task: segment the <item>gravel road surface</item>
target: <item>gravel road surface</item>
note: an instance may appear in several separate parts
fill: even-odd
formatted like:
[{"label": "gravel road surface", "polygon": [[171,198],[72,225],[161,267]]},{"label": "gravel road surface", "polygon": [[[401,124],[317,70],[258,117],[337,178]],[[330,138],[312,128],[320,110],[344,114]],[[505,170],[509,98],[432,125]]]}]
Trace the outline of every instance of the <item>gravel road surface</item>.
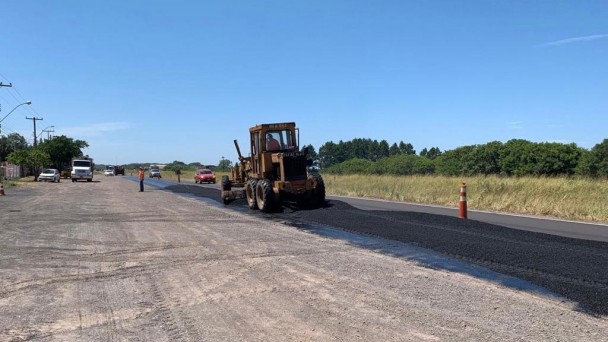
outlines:
[{"label": "gravel road surface", "polygon": [[[591,294],[579,301],[573,296],[560,296],[532,284],[467,263],[480,263],[479,255],[489,253],[481,264],[527,276],[538,273],[561,284],[594,288],[599,295],[605,294],[607,283],[594,273],[606,274],[605,244],[571,244],[566,240],[547,240],[541,235],[512,236],[501,227],[486,227],[467,222],[403,213],[367,213],[335,202],[319,210],[298,211],[288,208],[272,216],[246,210],[238,202],[226,208],[207,197],[215,190],[193,185],[178,185],[165,190],[150,188],[139,194],[137,184],[123,177],[108,177],[92,183],[35,183],[7,190],[7,196],[0,197],[0,341],[235,341],[354,341],[531,341],[607,341],[608,321],[599,304],[594,308]],[[559,259],[553,263],[528,264],[535,257]],[[492,256],[498,243],[511,247],[511,257],[503,250]],[[451,253],[450,241],[468,246],[457,253]],[[551,245],[555,252],[545,257],[539,243]],[[565,260],[569,253],[584,258],[580,261]],[[402,232],[404,224],[411,224],[406,235]],[[518,255],[533,250],[539,250],[535,255]],[[565,270],[552,270],[560,264],[566,265]],[[589,270],[572,274],[577,268]]]},{"label": "gravel road surface", "polygon": [[[295,226],[318,225],[329,226],[347,231],[403,242],[431,249],[445,255],[482,266],[495,271],[517,277],[547,288],[578,303],[578,309],[599,316],[608,316],[608,243],[601,241],[589,241],[508,228],[472,220],[463,220],[449,216],[436,215],[417,212],[365,210],[360,210],[340,201],[332,200],[323,208],[315,210],[299,210],[285,206],[281,212],[268,215],[246,209],[246,202],[242,200],[231,203],[227,208],[241,209],[252,215],[256,215]],[[187,193],[219,201],[219,191],[209,187],[183,184],[164,188],[181,193]]]}]

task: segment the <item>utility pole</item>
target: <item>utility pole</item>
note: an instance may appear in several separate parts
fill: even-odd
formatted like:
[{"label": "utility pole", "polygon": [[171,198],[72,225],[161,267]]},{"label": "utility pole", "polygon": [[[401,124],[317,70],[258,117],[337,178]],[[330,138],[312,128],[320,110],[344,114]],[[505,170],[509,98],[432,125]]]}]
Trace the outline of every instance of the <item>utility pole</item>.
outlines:
[{"label": "utility pole", "polygon": [[[0,88],[3,87],[12,87],[12,82],[8,84],[3,84],[1,81],[0,83]],[[0,126],[0,137],[1,135],[1,124]],[[0,107],[0,112],[1,110],[1,105]]]},{"label": "utility pole", "polygon": [[[2,169],[2,173],[0,175],[0,183],[2,183],[4,178],[5,178],[5,171],[6,170]],[[2,84],[4,83],[0,82],[0,88],[3,87],[12,87],[12,82],[7,85],[8,84]],[[1,135],[1,123],[0,125],[0,137]],[[7,117],[5,116],[0,122],[4,120]],[[1,112],[1,108],[0,106],[0,110]],[[12,111],[8,113],[10,114]],[[4,192],[1,193],[4,194]],[[0,160],[1,162],[1,158]]]},{"label": "utility pole", "polygon": [[47,133],[47,141],[51,139],[51,137],[50,133],[55,132],[54,130],[48,130]]},{"label": "utility pole", "polygon": [[34,147],[38,146],[37,145],[37,141],[36,126],[36,121],[41,120],[43,120],[43,118],[39,118],[33,117],[32,118],[26,117],[26,119],[33,120],[34,134]]}]

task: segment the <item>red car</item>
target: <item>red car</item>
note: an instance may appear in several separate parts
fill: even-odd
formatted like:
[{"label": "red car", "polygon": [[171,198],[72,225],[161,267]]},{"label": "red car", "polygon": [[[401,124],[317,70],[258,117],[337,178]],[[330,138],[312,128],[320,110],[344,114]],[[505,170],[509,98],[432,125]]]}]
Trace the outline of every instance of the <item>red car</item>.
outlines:
[{"label": "red car", "polygon": [[194,177],[195,183],[199,183],[202,184],[203,182],[210,183],[216,183],[216,179],[215,175],[211,170],[207,169],[197,169]]}]

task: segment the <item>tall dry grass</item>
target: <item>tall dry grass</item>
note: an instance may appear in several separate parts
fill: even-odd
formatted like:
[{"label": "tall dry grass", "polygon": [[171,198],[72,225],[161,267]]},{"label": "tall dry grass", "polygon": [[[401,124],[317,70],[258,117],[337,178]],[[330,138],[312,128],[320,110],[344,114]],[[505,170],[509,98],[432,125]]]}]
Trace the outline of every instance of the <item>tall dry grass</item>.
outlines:
[{"label": "tall dry grass", "polygon": [[328,194],[384,199],[407,202],[457,207],[461,180],[467,183],[467,205],[469,209],[516,213],[532,215],[550,216],[565,219],[608,223],[608,181],[595,179],[560,177],[554,178],[538,178],[532,177],[510,178],[495,176],[452,177],[442,176],[377,176],[355,175],[337,175],[325,174],[323,176]]}]

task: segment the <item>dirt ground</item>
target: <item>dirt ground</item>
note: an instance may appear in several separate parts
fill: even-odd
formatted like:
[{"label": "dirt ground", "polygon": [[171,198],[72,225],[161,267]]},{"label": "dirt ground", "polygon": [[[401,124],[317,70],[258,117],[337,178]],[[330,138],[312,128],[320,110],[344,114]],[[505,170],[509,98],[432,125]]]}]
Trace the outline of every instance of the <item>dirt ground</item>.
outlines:
[{"label": "dirt ground", "polygon": [[[7,189],[7,196],[0,197],[0,341],[7,341],[343,341],[538,341],[608,341],[608,319],[577,311],[575,304],[537,288],[508,286],[508,281],[474,276],[472,272],[458,272],[463,266],[437,253],[401,242],[334,231],[328,228],[300,229],[260,215],[251,215],[190,196],[147,187],[145,192],[138,193],[138,184],[122,177],[106,177],[92,183],[38,183]],[[440,261],[445,267],[431,267]]]}]

